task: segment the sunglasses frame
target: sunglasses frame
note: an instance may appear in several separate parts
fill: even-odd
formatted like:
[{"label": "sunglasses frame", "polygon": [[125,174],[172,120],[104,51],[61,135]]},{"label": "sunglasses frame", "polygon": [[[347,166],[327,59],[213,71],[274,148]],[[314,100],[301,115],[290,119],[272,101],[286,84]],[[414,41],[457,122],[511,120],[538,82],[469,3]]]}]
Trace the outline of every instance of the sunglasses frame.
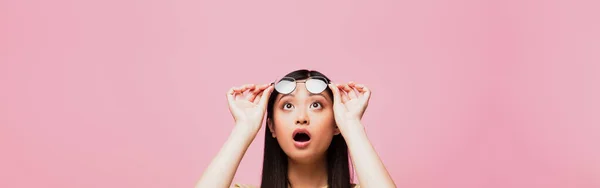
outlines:
[{"label": "sunglasses frame", "polygon": [[[322,91],[318,92],[319,93],[320,93],[326,90],[329,87],[326,87],[331,83],[325,77],[319,76],[312,76],[302,81],[296,80],[295,78],[289,77],[284,77],[280,79],[278,79],[275,83],[274,81],[275,90],[279,93],[283,94],[287,94],[291,93],[297,89],[297,84],[300,83],[305,83],[305,84],[306,89],[311,93],[313,93],[309,89],[309,87],[306,83],[307,82],[310,80],[315,80],[322,81],[326,86]],[[286,81],[295,82],[294,87],[290,92],[284,93],[286,92],[281,92],[277,89],[277,85],[284,80],[288,80]],[[314,94],[318,94],[316,93],[314,93]]]}]

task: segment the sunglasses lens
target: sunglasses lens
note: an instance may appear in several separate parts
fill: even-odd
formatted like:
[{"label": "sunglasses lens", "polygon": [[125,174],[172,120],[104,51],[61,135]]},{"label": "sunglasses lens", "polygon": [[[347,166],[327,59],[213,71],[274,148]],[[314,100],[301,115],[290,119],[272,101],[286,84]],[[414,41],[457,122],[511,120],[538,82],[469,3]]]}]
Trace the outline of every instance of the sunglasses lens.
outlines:
[{"label": "sunglasses lens", "polygon": [[309,92],[314,93],[320,93],[324,91],[327,87],[327,85],[325,81],[320,79],[310,79],[306,81],[306,87]]},{"label": "sunglasses lens", "polygon": [[283,94],[288,94],[292,92],[295,88],[296,84],[295,80],[286,78],[282,78],[275,86],[276,91]]}]

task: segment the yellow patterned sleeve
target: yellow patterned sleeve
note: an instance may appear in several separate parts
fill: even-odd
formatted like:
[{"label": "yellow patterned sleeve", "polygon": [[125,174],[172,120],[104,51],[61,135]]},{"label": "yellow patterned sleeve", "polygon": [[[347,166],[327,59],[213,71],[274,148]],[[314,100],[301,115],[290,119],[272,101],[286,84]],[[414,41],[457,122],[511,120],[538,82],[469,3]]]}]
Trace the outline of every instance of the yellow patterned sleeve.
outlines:
[{"label": "yellow patterned sleeve", "polygon": [[235,183],[232,187],[235,188],[256,188],[258,187],[246,184]]}]

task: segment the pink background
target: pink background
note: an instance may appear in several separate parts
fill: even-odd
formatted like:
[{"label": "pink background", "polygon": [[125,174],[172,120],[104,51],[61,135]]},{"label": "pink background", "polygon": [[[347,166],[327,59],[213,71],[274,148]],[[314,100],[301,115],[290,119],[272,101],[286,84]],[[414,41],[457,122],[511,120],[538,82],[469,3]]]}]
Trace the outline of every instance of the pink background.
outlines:
[{"label": "pink background", "polygon": [[[597,1],[520,1],[433,0],[411,1],[236,1],[81,1],[1,0],[0,8],[0,187],[145,187],[192,187],[225,140],[234,124],[227,108],[225,94],[228,88],[248,83],[266,83],[291,71],[302,68],[319,70],[338,82],[356,81],[372,87],[372,100],[364,120],[370,139],[399,187],[431,188],[450,187],[474,188],[535,187],[559,188],[572,187],[585,188],[600,187],[600,15]],[[258,184],[262,162],[263,133],[262,129],[241,163],[234,182]]]}]

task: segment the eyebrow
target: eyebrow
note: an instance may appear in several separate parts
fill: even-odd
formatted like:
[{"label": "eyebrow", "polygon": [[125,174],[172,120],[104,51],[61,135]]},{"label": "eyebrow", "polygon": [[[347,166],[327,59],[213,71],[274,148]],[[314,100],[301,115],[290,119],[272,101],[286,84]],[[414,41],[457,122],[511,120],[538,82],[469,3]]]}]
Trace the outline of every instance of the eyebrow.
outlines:
[{"label": "eyebrow", "polygon": [[[284,94],[284,96],[283,96],[280,98],[279,98],[277,102],[281,101],[282,99],[289,96],[293,97],[296,95],[289,93],[291,94]],[[324,94],[318,93],[319,94],[310,93],[309,97],[310,96],[321,96],[326,99],[328,98],[323,95]]]}]

